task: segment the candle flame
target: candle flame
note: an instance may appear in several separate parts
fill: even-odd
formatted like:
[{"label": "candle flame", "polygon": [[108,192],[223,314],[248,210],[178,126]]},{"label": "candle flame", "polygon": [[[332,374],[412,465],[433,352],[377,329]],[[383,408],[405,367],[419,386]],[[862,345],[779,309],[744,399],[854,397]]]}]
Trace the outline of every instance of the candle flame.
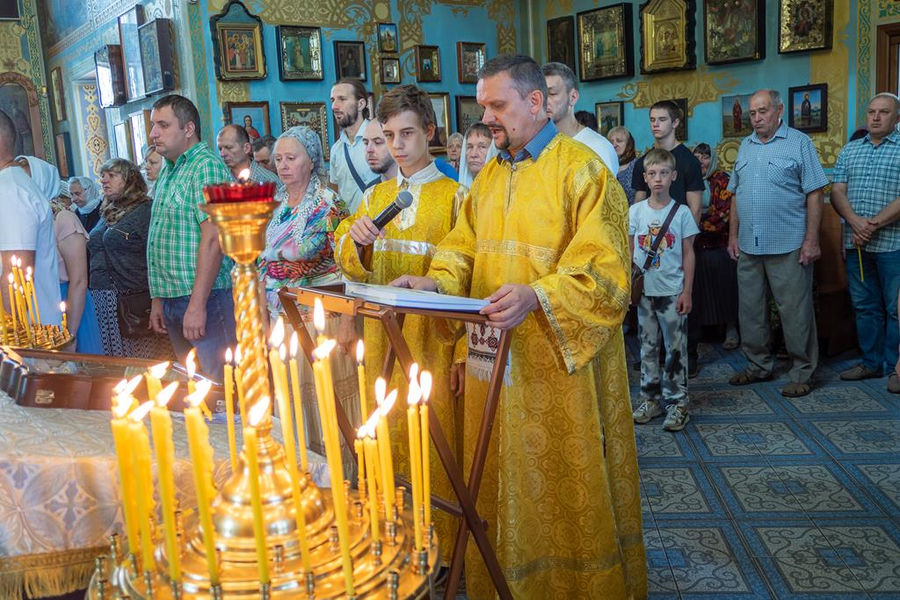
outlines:
[{"label": "candle flame", "polygon": [[285,346],[282,343],[279,348],[279,357],[283,363],[286,359],[287,355],[287,351]]},{"label": "candle flame", "polygon": [[418,363],[413,363],[410,368],[409,377],[409,381],[413,381],[417,380],[418,373],[419,371],[419,367]]},{"label": "candle flame", "polygon": [[123,379],[117,384],[113,390],[118,396],[130,396],[139,384],[142,378],[140,374],[128,380]]},{"label": "candle flame", "polygon": [[149,373],[156,379],[161,379],[165,374],[171,362],[168,361],[154,365],[148,369]]},{"label": "candle flame", "polygon": [[226,349],[225,358],[226,363],[231,364],[233,361],[233,355],[232,350],[230,347]]},{"label": "candle flame", "polygon": [[386,390],[386,381],[380,377],[376,379],[375,388],[376,402],[379,407],[382,404],[385,398]]},{"label": "candle flame", "polygon": [[66,305],[65,301],[61,301],[63,302],[60,302],[59,307],[61,312],[64,313],[66,312]]},{"label": "candle flame", "polygon": [[186,358],[185,365],[188,377],[192,379],[196,372],[196,364],[195,360],[196,354],[196,349],[192,348],[189,352]]},{"label": "candle flame", "polygon": [[9,273],[8,276],[8,281],[11,286],[14,282],[14,275],[11,273]]},{"label": "candle flame", "polygon": [[243,183],[248,181],[250,177],[251,172],[249,168],[245,168],[239,172],[238,177],[239,181]]},{"label": "candle flame", "polygon": [[323,360],[329,356],[329,355],[336,346],[336,341],[328,339],[324,342],[314,351],[314,355],[317,360]]},{"label": "candle flame", "polygon": [[356,352],[356,356],[358,364],[363,364],[364,358],[364,343],[362,339],[360,339],[357,344]]},{"label": "candle flame", "polygon": [[325,316],[323,304],[319,298],[316,298],[314,304],[314,309],[313,313],[314,315],[313,322],[314,320],[314,325],[318,333],[321,334],[324,332],[325,322]]},{"label": "candle flame", "polygon": [[153,406],[153,401],[147,401],[134,410],[129,416],[129,417],[133,422],[137,423],[143,420]]},{"label": "candle flame", "polygon": [[260,422],[267,411],[270,401],[270,397],[265,396],[248,411],[248,422],[251,427],[257,427]]},{"label": "candle flame", "polygon": [[283,343],[285,336],[285,332],[284,323],[282,317],[279,317],[276,322],[269,339],[269,343],[271,347],[277,347]]},{"label": "candle flame", "polygon": [[157,395],[155,399],[157,406],[161,407],[165,407],[169,402],[178,386],[178,382],[171,382]]},{"label": "candle flame", "polygon": [[11,266],[14,267],[16,266],[17,255],[12,255],[11,260]]},{"label": "candle flame", "polygon": [[127,397],[119,395],[115,397],[113,402],[112,411],[115,418],[123,418],[127,413],[131,403],[127,401]]},{"label": "candle flame", "polygon": [[423,403],[427,402],[430,396],[432,388],[433,381],[431,373],[428,371],[422,371],[420,377],[419,382],[421,389],[422,395],[422,399]]},{"label": "candle flame", "polygon": [[296,331],[292,333],[290,341],[290,355],[292,359],[297,357],[299,343],[299,339]]},{"label": "candle flame", "polygon": [[238,344],[235,349],[235,362],[236,366],[239,366],[242,360],[242,351],[240,345]]},{"label": "candle flame", "polygon": [[415,380],[411,380],[409,386],[408,399],[408,403],[410,406],[414,406],[418,404],[420,399],[422,395],[422,391],[419,385]]},{"label": "candle flame", "polygon": [[29,277],[30,277],[33,271],[32,267],[31,266],[27,266],[26,269],[26,276]]},{"label": "candle flame", "polygon": [[21,266],[22,262],[20,257],[15,257],[15,263],[17,268],[21,268]]},{"label": "candle flame", "polygon": [[30,266],[27,272],[26,273],[26,277],[25,275],[26,282],[31,282],[32,276],[30,270]]},{"label": "candle flame", "polygon": [[375,410],[363,427],[365,428],[368,433],[368,436],[374,438],[376,434],[376,429],[379,418],[381,417],[380,410]]},{"label": "candle flame", "polygon": [[376,412],[379,412],[382,416],[387,417],[394,405],[398,395],[398,391],[395,389],[390,392],[387,397],[384,401],[378,408]]},{"label": "candle flame", "polygon": [[357,431],[357,439],[362,440],[367,437],[369,437],[368,434],[367,424],[363,424]]},{"label": "candle flame", "polygon": [[208,380],[203,380],[197,384],[195,392],[185,397],[185,400],[189,403],[191,407],[198,407],[211,389],[212,383]]}]

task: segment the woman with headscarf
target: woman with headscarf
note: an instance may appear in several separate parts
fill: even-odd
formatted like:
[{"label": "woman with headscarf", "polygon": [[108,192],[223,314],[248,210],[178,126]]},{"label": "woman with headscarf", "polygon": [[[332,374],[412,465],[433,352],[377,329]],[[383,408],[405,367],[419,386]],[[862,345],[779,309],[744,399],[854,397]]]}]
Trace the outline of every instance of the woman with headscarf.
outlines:
[{"label": "woman with headscarf", "polygon": [[67,183],[60,180],[57,168],[43,160],[30,157],[19,157],[28,163],[26,170],[49,201],[54,218],[54,232],[57,244],[57,258],[60,295],[65,302],[70,332],[76,337],[76,352],[103,354],[99,339],[99,330],[92,300],[87,293],[88,279],[86,245],[89,236],[79,219],[70,209],[72,201],[70,187]]},{"label": "woman with headscarf", "polygon": [[708,144],[702,143],[694,148],[693,153],[700,162],[705,188],[703,193],[700,232],[694,244],[696,261],[693,296],[693,306],[689,324],[698,335],[691,336],[693,340],[699,339],[700,328],[704,326],[725,326],[726,332],[724,347],[729,350],[737,348],[740,343],[737,325],[738,292],[737,287],[736,266],[727,253],[729,222],[733,195],[727,190],[729,175],[718,168],[716,154]]},{"label": "woman with headscarf", "polygon": [[137,166],[125,159],[115,158],[103,164],[100,171],[103,199],[100,208],[101,219],[91,233],[88,247],[90,251],[90,291],[96,306],[104,352],[108,355],[161,360],[171,360],[174,356],[168,336],[154,334],[149,328],[149,318],[146,331],[142,328],[130,336],[120,327],[118,311],[120,303],[132,315],[143,315],[144,307],[149,312],[150,301],[147,271],[146,246],[150,220],[151,201],[146,192],[146,185]]},{"label": "woman with headscarf", "polygon": [[616,152],[619,163],[619,167],[616,177],[624,189],[629,205],[634,203],[635,190],[632,186],[632,177],[636,162],[635,142],[629,130],[623,126],[617,126],[610,129],[607,134],[607,138],[613,146]]},{"label": "woman with headscarf", "polygon": [[92,180],[86,177],[71,177],[68,182],[72,201],[75,206],[74,212],[84,227],[86,231],[90,232],[100,219],[100,205],[102,198],[96,185]]},{"label": "woman with headscarf", "polygon": [[[278,205],[268,226],[266,247],[259,260],[260,275],[264,282],[269,313],[273,321],[283,314],[277,291],[285,287],[310,286],[320,287],[338,284],[341,278],[334,256],[334,233],[339,222],[347,216],[345,204],[329,187],[319,135],[307,127],[295,126],[284,132],[274,146],[274,163],[283,187],[275,196]],[[359,408],[355,364],[347,354],[334,353],[332,357],[333,372],[337,390],[348,390],[338,398],[353,422],[358,422]],[[317,424],[313,373],[305,361],[300,361],[303,404],[312,444],[321,439]],[[340,319],[339,315],[327,315],[325,335],[337,337]],[[303,312],[304,320],[315,339],[311,312]]]}]

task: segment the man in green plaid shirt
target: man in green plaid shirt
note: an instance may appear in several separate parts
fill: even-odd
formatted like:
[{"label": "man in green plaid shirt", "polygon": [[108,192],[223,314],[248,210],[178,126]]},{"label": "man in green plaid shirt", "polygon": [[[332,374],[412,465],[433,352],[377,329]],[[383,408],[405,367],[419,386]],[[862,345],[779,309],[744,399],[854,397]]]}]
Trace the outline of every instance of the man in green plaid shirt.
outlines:
[{"label": "man in green plaid shirt", "polygon": [[152,299],[151,323],[155,332],[168,334],[179,360],[183,363],[190,349],[195,347],[202,372],[217,380],[222,380],[225,350],[236,343],[233,303],[229,273],[232,261],[224,257],[219,246],[216,228],[199,207],[204,201],[203,186],[230,181],[232,176],[223,161],[201,141],[199,113],[191,101],[179,95],[168,95],[154,103],[151,119],[152,126],[149,136],[165,163],[156,183],[147,248],[149,286]]}]

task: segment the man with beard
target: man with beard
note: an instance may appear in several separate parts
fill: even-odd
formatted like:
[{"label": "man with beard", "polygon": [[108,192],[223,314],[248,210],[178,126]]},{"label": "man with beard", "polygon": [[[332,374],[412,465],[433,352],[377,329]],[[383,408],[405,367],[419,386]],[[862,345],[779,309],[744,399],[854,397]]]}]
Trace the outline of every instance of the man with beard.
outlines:
[{"label": "man with beard", "polygon": [[351,215],[355,212],[360,203],[364,191],[379,180],[378,176],[368,167],[363,136],[369,121],[368,93],[360,80],[351,78],[344,78],[337,81],[331,90],[331,107],[341,131],[338,139],[331,148],[330,159],[330,182],[346,205]]},{"label": "man with beard", "polygon": [[[514,597],[524,599],[567,598],[642,599],[646,597],[646,565],[642,534],[639,480],[621,324],[629,303],[630,257],[628,247],[628,202],[614,175],[589,148],[559,133],[547,114],[547,85],[539,64],[526,56],[500,56],[489,61],[478,76],[477,99],[501,155],[487,162],[467,195],[453,229],[439,245],[425,277],[400,276],[393,285],[476,298],[486,298],[490,304],[481,310],[491,331],[468,337],[464,422],[465,469],[470,467],[496,350],[489,341],[501,330],[515,329],[477,504]],[[470,545],[465,562],[467,596],[476,600],[496,597],[488,573],[474,545]]]},{"label": "man with beard", "polygon": [[372,171],[380,176],[379,182],[385,182],[397,177],[398,167],[391,154],[385,139],[381,123],[377,120],[370,120],[364,132],[363,140],[366,152],[366,160],[369,167]]},{"label": "man with beard", "polygon": [[542,69],[548,87],[547,108],[548,115],[553,121],[560,132],[586,145],[595,152],[614,175],[618,172],[619,163],[615,149],[605,137],[578,122],[575,116],[575,107],[579,98],[574,71],[562,63],[552,62],[544,65]]}]

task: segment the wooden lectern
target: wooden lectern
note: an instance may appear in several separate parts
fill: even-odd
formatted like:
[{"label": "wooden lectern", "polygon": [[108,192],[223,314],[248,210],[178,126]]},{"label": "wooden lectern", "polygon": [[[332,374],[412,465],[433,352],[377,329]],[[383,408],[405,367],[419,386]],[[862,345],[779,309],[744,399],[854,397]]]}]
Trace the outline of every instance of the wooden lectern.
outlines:
[{"label": "wooden lectern", "polygon": [[[511,338],[509,330],[501,333],[469,476],[468,485],[441,428],[439,419],[429,419],[430,435],[458,501],[458,505],[436,497],[431,500],[434,506],[459,518],[460,522],[444,599],[451,600],[455,598],[461,576],[468,537],[471,532],[500,598],[504,600],[512,600],[512,595],[486,532],[486,523],[477,513],[475,502],[478,495],[505,370]],[[315,345],[303,321],[297,304],[312,307],[316,299],[321,300],[326,311],[381,321],[391,346],[381,373],[389,382],[396,358],[406,374],[415,361],[402,335],[402,323],[406,313],[479,324],[487,322],[487,317],[478,313],[452,312],[436,310],[400,308],[373,303],[330,290],[299,287],[281,290],[279,294],[286,316],[296,331],[308,361],[312,364]],[[336,403],[338,423],[347,444],[352,448],[356,435],[340,403]]]}]

